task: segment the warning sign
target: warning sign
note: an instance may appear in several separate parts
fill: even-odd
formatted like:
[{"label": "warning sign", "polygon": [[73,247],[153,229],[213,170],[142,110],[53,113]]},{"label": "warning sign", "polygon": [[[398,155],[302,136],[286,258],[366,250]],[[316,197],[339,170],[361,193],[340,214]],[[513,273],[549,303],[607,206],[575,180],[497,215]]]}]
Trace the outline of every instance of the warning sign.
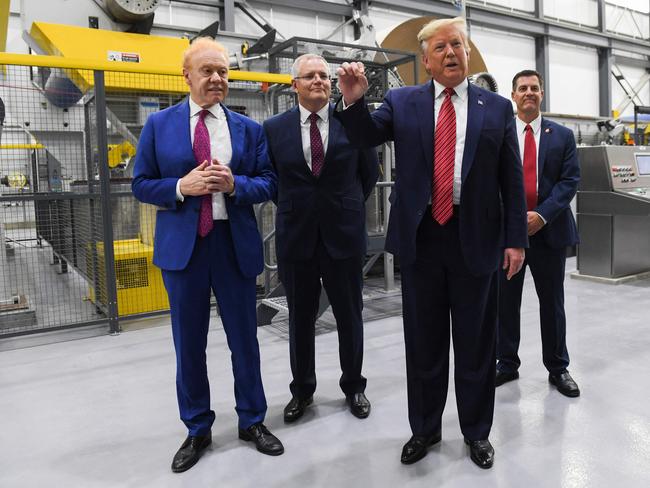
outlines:
[{"label": "warning sign", "polygon": [[140,61],[140,55],[137,53],[133,53],[113,51],[108,51],[108,61],[117,61],[139,63]]}]

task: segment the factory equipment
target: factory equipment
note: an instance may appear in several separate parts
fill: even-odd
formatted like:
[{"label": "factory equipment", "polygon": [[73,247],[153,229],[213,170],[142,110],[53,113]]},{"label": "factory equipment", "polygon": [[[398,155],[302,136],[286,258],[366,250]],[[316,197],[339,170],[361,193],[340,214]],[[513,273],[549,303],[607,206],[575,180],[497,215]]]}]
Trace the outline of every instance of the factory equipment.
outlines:
[{"label": "factory equipment", "polygon": [[650,147],[608,146],[578,147],[581,175],[577,198],[577,217],[581,240],[578,250],[578,270],[580,275],[614,279],[650,271]]}]

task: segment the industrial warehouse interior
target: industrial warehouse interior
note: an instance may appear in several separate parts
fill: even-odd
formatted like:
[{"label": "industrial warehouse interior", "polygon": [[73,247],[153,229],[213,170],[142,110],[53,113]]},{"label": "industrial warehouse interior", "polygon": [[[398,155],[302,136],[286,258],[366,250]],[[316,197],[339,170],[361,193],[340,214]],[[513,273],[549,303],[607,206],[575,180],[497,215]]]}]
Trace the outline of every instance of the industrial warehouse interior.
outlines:
[{"label": "industrial warehouse interior", "polygon": [[[647,374],[650,357],[650,3],[639,0],[96,0],[0,0],[0,392],[0,487],[248,487],[429,486],[650,487],[650,422]],[[430,40],[417,38],[432,21],[459,17],[467,27],[467,103],[454,101],[455,110],[467,110],[457,147],[479,147],[471,170],[460,152],[454,162],[462,198],[448,201],[457,250],[473,276],[464,224],[476,219],[500,229],[499,256],[514,248],[513,194],[519,191],[518,228],[528,230],[520,308],[504,269],[490,270],[490,304],[476,330],[489,361],[488,370],[467,366],[467,329],[458,329],[469,303],[449,293],[450,321],[434,354],[422,343],[433,336],[421,330],[435,321],[410,307],[420,288],[422,220],[439,221],[435,213],[436,162],[414,178],[408,165],[423,152],[408,147],[406,126],[388,123],[392,135],[372,150],[375,179],[359,204],[363,286],[360,293],[363,389],[345,391],[345,346],[340,296],[356,293],[329,288],[338,258],[322,261],[314,300],[309,286],[298,282],[300,257],[281,255],[291,225],[300,226],[297,249],[308,246],[307,224],[283,219],[308,207],[305,195],[288,202],[288,186],[309,177],[324,184],[333,172],[332,153],[361,154],[355,136],[363,103],[348,103],[351,63],[364,63],[369,121],[398,112],[401,93],[419,87],[439,87]],[[212,281],[207,334],[207,401],[215,419],[206,433],[188,419],[181,350],[185,347],[178,297],[179,269],[160,263],[181,258],[183,245],[164,239],[163,232],[188,233],[169,215],[200,200],[180,189],[187,167],[162,176],[165,161],[178,155],[174,140],[165,152],[159,134],[175,134],[160,116],[195,103],[190,45],[203,36],[219,42],[228,86],[220,95],[232,145],[232,190],[223,190],[233,242],[230,257],[243,270],[256,260],[240,258],[252,239],[240,239],[236,218],[256,222],[261,266],[245,282],[255,293],[255,311],[243,293],[221,291]],[[499,165],[519,132],[521,170],[515,185],[495,171],[501,187],[493,217],[492,200],[482,199],[478,218],[468,208],[478,166],[489,167],[493,140],[473,139],[474,110],[486,110],[485,124],[497,124],[490,115],[503,106],[516,117],[481,133],[504,140]],[[262,433],[254,438],[247,423],[237,356],[239,335],[230,328],[233,308],[250,312],[256,326],[260,373],[266,407]],[[246,135],[259,128],[263,152],[244,146],[245,157],[267,162],[278,192],[248,201],[247,180],[257,178],[239,162],[236,120],[247,120]],[[297,316],[305,302],[313,302],[315,392],[299,394]],[[317,137],[325,167],[318,173],[314,121],[299,121],[297,109],[311,83],[328,86],[330,139]],[[464,383],[490,385],[478,408],[495,413],[488,426],[491,455],[485,458],[485,435],[472,437]],[[341,186],[335,191],[337,216],[319,228],[317,253],[333,254],[324,235],[358,207]],[[214,229],[204,238],[196,206],[190,262],[222,245],[213,198]],[[434,396],[432,384],[441,397],[440,433],[418,430],[417,410]],[[138,183],[172,179],[176,208],[150,199]],[[285,148],[295,143],[300,158],[308,171],[293,181],[283,171]],[[517,311],[516,365],[506,353],[506,309]],[[532,188],[539,199],[528,204],[528,137],[537,130]],[[444,379],[427,383],[435,370],[419,370],[423,357],[449,353],[441,359]],[[553,189],[545,207],[542,158],[562,183]],[[550,231],[574,221],[575,236],[554,246]],[[272,130],[284,114],[295,114],[296,128],[279,137]],[[406,207],[418,191],[407,182],[426,180],[427,195],[420,207]],[[417,237],[406,237],[405,208],[417,215]],[[515,86],[532,78],[542,93],[518,95]],[[428,110],[442,124],[446,101],[439,96]],[[196,137],[186,127],[180,138],[196,156]],[[523,119],[527,102],[541,113],[538,124]],[[282,456],[264,450],[274,435],[282,441]],[[415,104],[404,119],[426,127]],[[299,71],[315,60],[327,71],[314,74]],[[255,353],[244,361],[245,374],[256,371]],[[566,326],[549,333],[548,322],[565,318]],[[541,220],[539,235],[531,232],[531,213]],[[552,314],[539,302],[552,295]],[[470,295],[474,289],[464,281],[459,295]],[[415,266],[407,258],[410,247],[417,248]],[[416,453],[408,458],[405,448],[415,440]],[[433,133],[422,130],[424,140],[434,142]],[[183,448],[193,457],[178,461]],[[564,213],[545,213],[553,204]],[[561,344],[549,354],[549,340]],[[161,165],[148,174],[150,160]]]}]

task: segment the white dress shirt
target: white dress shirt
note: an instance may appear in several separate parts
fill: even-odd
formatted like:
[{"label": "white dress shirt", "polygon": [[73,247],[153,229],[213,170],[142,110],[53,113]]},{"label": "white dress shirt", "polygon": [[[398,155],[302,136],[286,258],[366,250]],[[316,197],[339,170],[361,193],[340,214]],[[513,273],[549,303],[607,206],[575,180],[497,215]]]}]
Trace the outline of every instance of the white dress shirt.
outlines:
[{"label": "white dress shirt", "polygon": [[[456,143],[454,173],[453,192],[453,205],[460,205],[461,187],[462,163],[466,137],[468,105],[468,80],[464,79],[458,86],[454,87],[455,95],[452,95],[451,99],[456,115]],[[433,79],[435,93],[434,108],[436,125],[439,118],[439,112],[446,96],[444,92],[445,87]]]},{"label": "white dress shirt", "polygon": [[[204,120],[210,137],[211,153],[211,159],[217,159],[221,165],[229,166],[232,158],[232,147],[229,129],[226,116],[220,104],[218,103],[207,109],[209,111]],[[224,196],[222,192],[217,192],[212,194],[212,211],[214,220],[227,220],[228,216],[226,208]],[[199,119],[199,113],[204,109],[197,104],[190,97],[189,100],[191,145],[193,145],[194,139],[194,132]],[[180,178],[176,187],[177,200],[183,201],[184,197],[180,191]]]},{"label": "white dress shirt", "polygon": [[[538,165],[541,130],[541,122],[542,118],[540,113],[537,118],[530,122],[530,124],[535,139],[536,149],[536,154],[535,158],[536,166],[536,192],[539,187],[539,174]],[[524,156],[525,134],[525,128],[527,124],[518,117],[516,117],[516,128],[517,132],[520,156],[523,165]],[[537,213],[545,224],[547,223],[546,219],[541,214]]]},{"label": "white dress shirt", "polygon": [[[526,136],[525,128],[527,124],[518,117],[516,117],[516,127],[518,138],[520,157],[523,165],[524,156],[525,134]],[[541,131],[541,114],[536,118],[530,124],[535,139],[536,147],[536,154],[535,158],[536,164],[536,172],[538,167],[537,163],[539,158],[539,150]],[[536,188],[538,188],[538,176],[536,179]]]},{"label": "white dress shirt", "polygon": [[[310,132],[311,122],[308,118],[312,113],[301,105],[299,105],[300,119],[302,147],[305,160],[310,170],[312,169],[311,152],[311,141]],[[316,112],[319,117],[316,123],[321,135],[322,143],[325,157],[327,152],[329,128],[329,103],[326,103],[325,106]]]}]

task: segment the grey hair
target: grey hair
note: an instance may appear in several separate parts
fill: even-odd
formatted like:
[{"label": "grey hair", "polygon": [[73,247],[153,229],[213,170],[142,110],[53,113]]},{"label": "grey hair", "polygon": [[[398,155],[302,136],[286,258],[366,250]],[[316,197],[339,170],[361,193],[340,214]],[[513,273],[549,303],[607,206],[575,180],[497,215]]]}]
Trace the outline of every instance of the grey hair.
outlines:
[{"label": "grey hair", "polygon": [[296,79],[299,75],[299,68],[302,63],[310,59],[318,59],[322,61],[326,67],[328,75],[330,74],[329,64],[326,59],[321,56],[317,54],[308,53],[302,55],[295,59],[294,63],[292,64],[291,71],[291,75],[292,79]]},{"label": "grey hair", "polygon": [[460,17],[436,19],[426,24],[418,33],[417,38],[423,53],[426,53],[428,45],[428,40],[441,28],[446,26],[453,25],[460,31],[461,37],[465,46],[466,51],[469,52],[470,50],[467,31],[467,25],[465,19]]}]

